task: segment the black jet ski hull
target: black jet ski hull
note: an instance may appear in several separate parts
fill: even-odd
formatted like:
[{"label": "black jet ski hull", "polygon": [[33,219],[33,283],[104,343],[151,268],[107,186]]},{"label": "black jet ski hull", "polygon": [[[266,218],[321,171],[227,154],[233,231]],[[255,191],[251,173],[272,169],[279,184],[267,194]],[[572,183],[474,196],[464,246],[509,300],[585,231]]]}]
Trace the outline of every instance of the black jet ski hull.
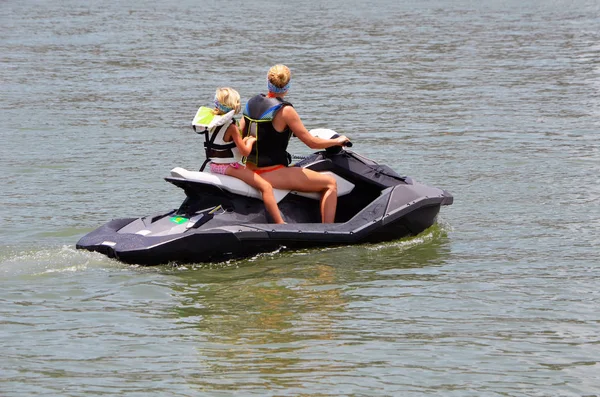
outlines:
[{"label": "black jet ski hull", "polygon": [[[123,228],[140,219],[122,219],[114,220],[83,237],[77,244],[77,248],[99,252],[126,263],[149,265],[154,265],[172,262],[177,263],[193,263],[221,261],[234,258],[241,258],[264,252],[271,252],[281,248],[290,250],[313,247],[336,246],[387,241],[418,234],[435,223],[441,206],[452,203],[452,196],[447,192],[440,190],[437,196],[421,198],[407,202],[401,200],[405,195],[397,193],[405,186],[392,187],[347,222],[333,224],[307,223],[282,225],[259,223],[249,223],[234,225],[223,225],[207,229],[189,229],[182,233],[163,236],[146,236],[130,233],[119,233]],[[175,211],[153,217],[158,218],[172,215]]]}]

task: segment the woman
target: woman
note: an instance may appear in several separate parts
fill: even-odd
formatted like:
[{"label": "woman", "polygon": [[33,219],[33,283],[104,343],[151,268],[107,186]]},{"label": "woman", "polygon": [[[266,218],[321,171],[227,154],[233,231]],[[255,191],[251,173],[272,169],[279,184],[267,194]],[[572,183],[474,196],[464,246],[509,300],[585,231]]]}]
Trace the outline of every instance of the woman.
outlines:
[{"label": "woman", "polygon": [[249,100],[244,111],[244,118],[239,122],[244,137],[255,136],[257,140],[254,144],[251,152],[247,157],[246,166],[261,176],[275,188],[307,192],[321,192],[320,208],[322,223],[334,223],[337,203],[337,187],[336,180],[331,176],[322,174],[308,169],[297,167],[288,167],[289,163],[287,151],[287,147],[292,134],[297,137],[311,149],[324,149],[332,146],[341,145],[349,141],[344,135],[334,139],[324,139],[311,135],[302,122],[298,114],[290,102],[282,100],[289,90],[291,74],[289,68],[284,65],[275,65],[269,71],[267,77],[268,95],[259,94]]}]

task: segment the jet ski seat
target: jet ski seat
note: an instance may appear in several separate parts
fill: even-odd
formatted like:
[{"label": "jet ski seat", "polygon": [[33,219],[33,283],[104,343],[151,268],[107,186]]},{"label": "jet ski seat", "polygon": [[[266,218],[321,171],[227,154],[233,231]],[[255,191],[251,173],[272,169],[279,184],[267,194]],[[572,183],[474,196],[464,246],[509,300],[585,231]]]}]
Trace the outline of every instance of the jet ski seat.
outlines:
[{"label": "jet ski seat", "polygon": [[[225,175],[213,174],[206,172],[190,171],[180,167],[177,167],[171,170],[171,177],[183,179],[190,181],[212,185],[228,191],[232,193],[255,198],[262,200],[262,196],[259,190],[251,186],[237,178]],[[348,194],[352,191],[355,185],[343,178],[331,172],[327,171],[323,173],[333,176],[337,182],[338,197]],[[314,192],[309,193],[292,191],[281,189],[273,189],[274,195],[277,202],[280,202],[289,193],[319,200],[321,194]]]}]

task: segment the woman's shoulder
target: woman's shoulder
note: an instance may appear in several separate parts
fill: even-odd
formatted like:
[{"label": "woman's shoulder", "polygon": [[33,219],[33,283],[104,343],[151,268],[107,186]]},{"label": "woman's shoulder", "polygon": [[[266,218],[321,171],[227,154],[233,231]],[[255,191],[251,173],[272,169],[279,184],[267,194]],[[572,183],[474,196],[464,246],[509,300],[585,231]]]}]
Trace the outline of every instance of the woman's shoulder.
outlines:
[{"label": "woman's shoulder", "polygon": [[298,114],[295,108],[290,104],[290,106],[282,106],[281,112],[284,116],[294,116]]}]

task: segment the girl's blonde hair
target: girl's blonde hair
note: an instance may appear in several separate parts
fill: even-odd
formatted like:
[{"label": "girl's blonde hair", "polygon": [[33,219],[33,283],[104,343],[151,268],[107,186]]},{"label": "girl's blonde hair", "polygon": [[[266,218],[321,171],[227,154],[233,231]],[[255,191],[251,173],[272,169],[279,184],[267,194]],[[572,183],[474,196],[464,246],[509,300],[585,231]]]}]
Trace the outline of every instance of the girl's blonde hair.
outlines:
[{"label": "girl's blonde hair", "polygon": [[267,77],[269,82],[278,88],[282,88],[286,86],[289,82],[291,78],[291,73],[290,69],[286,66],[282,64],[277,64],[269,69]]},{"label": "girl's blonde hair", "polygon": [[235,111],[236,115],[240,111],[241,107],[240,100],[240,95],[235,89],[228,87],[217,88],[215,95],[215,102],[219,102],[215,104],[216,108],[214,110],[215,114],[219,114],[228,113],[219,108],[218,104]]}]

